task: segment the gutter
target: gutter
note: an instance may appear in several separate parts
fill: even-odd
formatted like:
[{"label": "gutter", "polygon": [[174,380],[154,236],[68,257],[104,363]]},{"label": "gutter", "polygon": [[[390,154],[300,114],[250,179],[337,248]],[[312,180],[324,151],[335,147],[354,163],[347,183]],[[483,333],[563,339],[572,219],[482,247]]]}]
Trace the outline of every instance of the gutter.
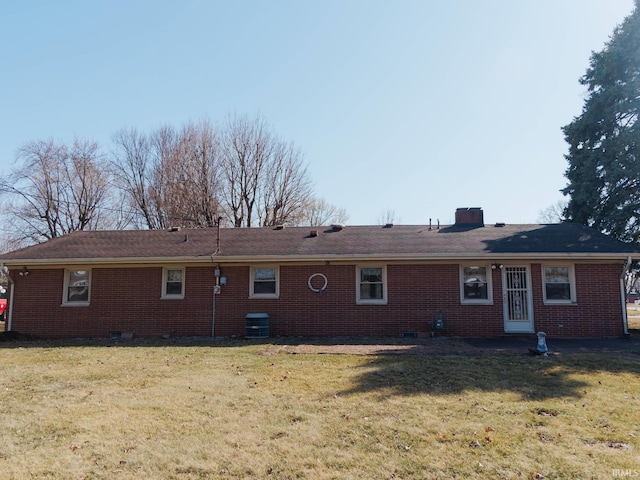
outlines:
[{"label": "gutter", "polygon": [[626,303],[626,276],[631,268],[632,260],[630,255],[625,262],[620,278],[621,297],[622,305],[623,332],[625,336],[629,336],[628,327],[628,321]]},{"label": "gutter", "polygon": [[[427,253],[405,254],[346,254],[320,253],[313,255],[235,255],[221,256],[215,253],[199,256],[136,257],[51,258],[43,259],[26,258],[20,259],[4,259],[5,264],[17,267],[27,264],[31,267],[38,266],[43,267],[65,265],[82,265],[86,266],[109,265],[134,265],[147,266],[151,264],[197,264],[210,262],[213,254],[218,264],[243,263],[254,263],[267,262],[280,264],[302,262],[352,262],[375,261],[395,262],[418,261],[450,261],[457,262],[470,260],[477,261],[484,260],[488,262],[495,259],[505,261],[543,260],[606,261],[618,261],[627,259],[632,257],[620,257],[629,254],[613,253],[500,253],[485,252],[479,253],[439,254]],[[640,260],[640,255],[634,254],[632,258]]]}]

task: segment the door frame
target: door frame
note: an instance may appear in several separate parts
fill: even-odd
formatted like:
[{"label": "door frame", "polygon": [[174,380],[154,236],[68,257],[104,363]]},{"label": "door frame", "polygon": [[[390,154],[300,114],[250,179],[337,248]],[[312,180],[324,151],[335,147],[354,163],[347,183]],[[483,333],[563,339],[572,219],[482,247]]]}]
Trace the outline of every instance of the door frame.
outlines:
[{"label": "door frame", "polygon": [[[510,265],[504,265],[502,269],[502,287],[503,309],[503,327],[505,333],[535,333],[534,324],[532,291],[531,270],[531,265],[527,264],[512,264]],[[520,321],[510,318],[509,311],[509,293],[516,290],[508,288],[507,273],[508,269],[521,269],[524,268],[524,272],[526,283],[526,287],[518,290],[525,295],[525,311],[527,319]]]}]

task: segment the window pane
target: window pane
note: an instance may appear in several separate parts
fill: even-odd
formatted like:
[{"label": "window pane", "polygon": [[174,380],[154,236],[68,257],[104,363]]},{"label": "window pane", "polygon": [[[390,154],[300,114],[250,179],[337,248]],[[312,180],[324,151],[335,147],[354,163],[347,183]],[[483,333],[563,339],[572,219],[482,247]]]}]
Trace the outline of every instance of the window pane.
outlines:
[{"label": "window pane", "polygon": [[167,269],[166,274],[165,295],[183,295],[183,269]]},{"label": "window pane", "polygon": [[167,282],[166,287],[166,294],[169,295],[181,295],[182,293],[182,282]]},{"label": "window pane", "polygon": [[474,266],[463,267],[463,293],[465,299],[474,300],[488,300],[487,270],[487,267],[483,266],[478,267]]},{"label": "window pane", "polygon": [[68,290],[68,301],[72,302],[79,301],[85,302],[88,301],[88,286],[76,287],[70,286]]},{"label": "window pane", "polygon": [[270,280],[275,281],[276,276],[274,268],[256,268],[254,271],[254,279],[257,281],[265,280],[266,281]]},{"label": "window pane", "polygon": [[546,296],[547,300],[571,300],[570,289],[570,284],[552,283],[547,283],[546,286]]},{"label": "window pane", "polygon": [[276,294],[276,268],[255,268],[253,271],[253,294]]},{"label": "window pane", "polygon": [[181,269],[171,269],[167,271],[167,281],[170,282],[182,282],[182,273],[183,273]]},{"label": "window pane", "polygon": [[276,281],[258,281],[254,283],[254,294],[276,294]]},{"label": "window pane", "polygon": [[487,279],[486,267],[464,267],[463,271],[464,273],[464,283],[475,283],[479,282],[486,283]]},{"label": "window pane", "polygon": [[374,299],[378,300],[383,299],[383,287],[381,283],[374,284],[372,283],[362,283],[360,286],[360,300],[370,300]]},{"label": "window pane", "polygon": [[72,281],[87,280],[88,278],[88,272],[83,270],[78,270],[80,271],[70,271],[70,280]]},{"label": "window pane", "polygon": [[546,283],[570,283],[569,278],[569,266],[560,266],[558,267],[545,267]]},{"label": "window pane", "polygon": [[488,291],[487,284],[479,283],[464,283],[464,299],[475,299],[488,300]]},{"label": "window pane", "polygon": [[547,300],[571,300],[571,292],[570,271],[568,266],[547,266],[545,269],[545,291]]},{"label": "window pane", "polygon": [[383,269],[379,267],[360,268],[360,300],[383,300]]},{"label": "window pane", "polygon": [[68,289],[67,292],[67,301],[72,302],[86,302],[89,298],[89,272],[83,270],[81,271],[69,271]]},{"label": "window pane", "polygon": [[382,268],[361,268],[361,282],[377,282],[382,283]]}]

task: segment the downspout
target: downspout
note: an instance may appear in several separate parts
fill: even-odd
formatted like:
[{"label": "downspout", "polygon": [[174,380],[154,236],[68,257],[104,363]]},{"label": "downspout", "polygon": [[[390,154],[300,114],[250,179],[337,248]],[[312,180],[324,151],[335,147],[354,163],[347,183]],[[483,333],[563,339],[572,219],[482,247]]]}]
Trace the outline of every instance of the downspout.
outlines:
[{"label": "downspout", "polygon": [[212,315],[211,336],[213,338],[215,338],[215,330],[216,310],[216,298],[215,287],[214,285],[214,290],[212,302],[212,308],[213,310]]},{"label": "downspout", "polygon": [[9,269],[2,263],[0,267],[7,277],[10,284],[10,293],[9,298],[7,318],[6,331],[12,331],[12,321],[13,303],[15,283],[10,275]]},{"label": "downspout", "polygon": [[629,335],[628,328],[628,321],[626,303],[627,305],[626,296],[626,276],[630,269],[632,262],[631,258],[632,257],[628,256],[623,268],[620,278],[621,297],[622,305],[623,331],[624,335],[627,336]]},{"label": "downspout", "polygon": [[[215,338],[216,309],[216,295],[219,294],[221,288],[220,285],[220,268],[219,264],[214,267],[214,273],[216,281],[214,288],[213,294],[212,305],[212,313],[211,336],[213,338]],[[214,261],[214,257],[220,253],[221,244],[221,240],[220,236],[221,232],[221,222],[222,218],[220,215],[217,219],[217,228],[216,249],[211,255],[212,264]]]}]

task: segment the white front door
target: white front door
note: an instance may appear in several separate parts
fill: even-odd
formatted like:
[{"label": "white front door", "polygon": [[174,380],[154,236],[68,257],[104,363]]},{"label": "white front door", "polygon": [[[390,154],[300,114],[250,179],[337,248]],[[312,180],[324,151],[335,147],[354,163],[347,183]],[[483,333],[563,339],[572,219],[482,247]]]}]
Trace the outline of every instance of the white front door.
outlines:
[{"label": "white front door", "polygon": [[534,332],[532,304],[531,299],[531,286],[530,275],[528,266],[505,266],[503,269],[503,276],[502,280],[503,288],[504,320],[504,330],[508,333],[529,333]]}]

